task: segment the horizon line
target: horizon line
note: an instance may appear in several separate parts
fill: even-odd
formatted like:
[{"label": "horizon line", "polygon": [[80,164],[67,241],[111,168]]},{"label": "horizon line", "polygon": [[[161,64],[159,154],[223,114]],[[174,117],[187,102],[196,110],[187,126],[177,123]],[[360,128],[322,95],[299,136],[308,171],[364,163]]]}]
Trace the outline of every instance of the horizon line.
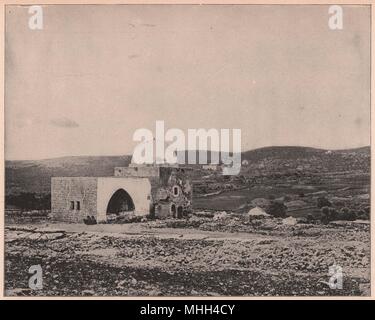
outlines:
[{"label": "horizon line", "polygon": [[[357,147],[341,148],[335,149],[331,148],[313,147],[309,146],[287,145],[270,145],[268,146],[260,147],[244,150],[246,151],[241,151],[241,154],[252,151],[269,148],[306,148],[327,151],[340,151],[353,150],[365,148],[370,148],[371,150],[371,145],[365,145]],[[4,161],[44,161],[64,158],[81,157],[132,157],[132,154],[120,154],[90,155],[71,155],[59,156],[48,158],[26,159],[7,159],[4,155]],[[194,151],[197,152],[197,151],[216,152],[222,152],[220,151],[211,150],[193,149],[186,149],[178,152]]]}]

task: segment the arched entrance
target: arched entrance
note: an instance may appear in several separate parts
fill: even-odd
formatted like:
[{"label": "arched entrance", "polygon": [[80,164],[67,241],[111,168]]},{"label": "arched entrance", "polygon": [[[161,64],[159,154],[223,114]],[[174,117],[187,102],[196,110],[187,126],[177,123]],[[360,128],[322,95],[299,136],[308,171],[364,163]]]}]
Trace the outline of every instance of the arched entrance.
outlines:
[{"label": "arched entrance", "polygon": [[109,214],[116,214],[124,212],[134,211],[135,209],[134,203],[133,200],[129,194],[123,189],[119,189],[113,194],[108,203],[106,213]]},{"label": "arched entrance", "polygon": [[180,205],[177,209],[177,218],[182,218],[183,216],[183,207],[181,206]]}]

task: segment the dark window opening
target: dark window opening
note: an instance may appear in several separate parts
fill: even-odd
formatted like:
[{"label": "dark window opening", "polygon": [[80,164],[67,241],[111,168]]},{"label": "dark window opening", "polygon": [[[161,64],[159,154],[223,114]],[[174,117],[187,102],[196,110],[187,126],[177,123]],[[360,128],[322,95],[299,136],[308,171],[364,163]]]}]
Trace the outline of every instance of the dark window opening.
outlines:
[{"label": "dark window opening", "polygon": [[70,210],[74,210],[74,201],[70,201]]},{"label": "dark window opening", "polygon": [[178,218],[182,218],[183,214],[183,207],[181,206],[180,205],[177,209],[177,216]]},{"label": "dark window opening", "polygon": [[176,214],[176,208],[175,204],[172,204],[170,210],[171,213],[174,218]]},{"label": "dark window opening", "polygon": [[178,196],[179,192],[179,189],[176,185],[173,189],[173,192],[174,196]]},{"label": "dark window opening", "polygon": [[80,201],[77,201],[76,204],[76,210],[80,210]]}]

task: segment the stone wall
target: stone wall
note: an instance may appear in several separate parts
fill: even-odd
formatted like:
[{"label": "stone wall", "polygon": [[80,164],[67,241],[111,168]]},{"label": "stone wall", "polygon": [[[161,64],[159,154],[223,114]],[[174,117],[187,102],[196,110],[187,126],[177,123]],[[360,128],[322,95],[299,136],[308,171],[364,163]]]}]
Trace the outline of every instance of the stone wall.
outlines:
[{"label": "stone wall", "polygon": [[149,177],[158,177],[159,175],[159,169],[161,168],[154,166],[134,166],[132,167],[115,167],[114,171],[114,175],[117,177],[136,177],[140,178]]},{"label": "stone wall", "polygon": [[74,222],[83,222],[83,219],[93,215],[96,219],[97,207],[97,178],[93,177],[53,177],[51,181],[51,213],[52,219],[59,221]]},{"label": "stone wall", "polygon": [[[192,207],[192,185],[189,179],[185,173],[184,169],[180,168],[160,167],[160,174],[159,178],[151,178],[153,204],[155,208],[155,217],[162,218],[166,216],[166,203],[170,209],[169,216],[174,217],[181,216],[191,211]],[[175,211],[171,209],[175,207]]]}]

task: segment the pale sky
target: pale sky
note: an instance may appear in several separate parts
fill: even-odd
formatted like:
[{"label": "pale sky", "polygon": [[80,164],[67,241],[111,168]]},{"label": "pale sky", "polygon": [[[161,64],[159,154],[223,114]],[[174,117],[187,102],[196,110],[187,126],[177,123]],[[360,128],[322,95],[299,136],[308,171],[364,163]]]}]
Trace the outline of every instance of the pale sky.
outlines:
[{"label": "pale sky", "polygon": [[238,128],[242,130],[242,150],[273,145],[292,145],[339,149],[370,145],[370,6],[344,6],[343,30],[330,30],[328,26],[328,5],[302,6],[273,6],[125,5],[62,5],[58,6],[43,6],[44,30],[29,30],[28,25],[28,6],[6,6],[5,81],[6,159],[36,159],[76,155],[116,155],[131,154],[136,143],[132,141],[133,132],[140,127],[154,130],[156,120],[164,120],[167,128],[179,128],[187,132],[187,128]]}]

